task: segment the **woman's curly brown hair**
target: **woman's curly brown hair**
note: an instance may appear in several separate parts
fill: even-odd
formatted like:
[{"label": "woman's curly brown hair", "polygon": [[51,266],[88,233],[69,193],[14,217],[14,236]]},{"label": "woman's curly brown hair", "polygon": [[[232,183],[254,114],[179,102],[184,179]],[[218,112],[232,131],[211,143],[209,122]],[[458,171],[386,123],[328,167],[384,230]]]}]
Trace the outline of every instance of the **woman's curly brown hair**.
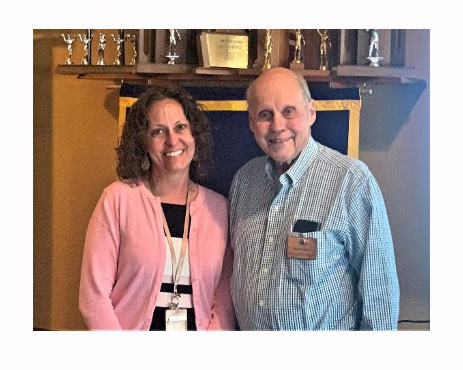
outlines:
[{"label": "woman's curly brown hair", "polygon": [[190,123],[192,128],[192,135],[195,141],[195,154],[190,166],[190,180],[197,182],[205,177],[211,164],[212,140],[210,125],[203,111],[203,107],[195,101],[187,91],[177,86],[168,86],[166,87],[153,87],[141,94],[137,101],[133,104],[128,114],[116,152],[118,157],[117,172],[119,180],[129,180],[135,182],[139,182],[141,178],[150,175],[153,165],[147,170],[142,169],[142,164],[145,158],[149,158],[147,142],[147,134],[149,127],[148,113],[155,102],[167,99],[172,99],[178,101],[183,108],[186,117]]}]

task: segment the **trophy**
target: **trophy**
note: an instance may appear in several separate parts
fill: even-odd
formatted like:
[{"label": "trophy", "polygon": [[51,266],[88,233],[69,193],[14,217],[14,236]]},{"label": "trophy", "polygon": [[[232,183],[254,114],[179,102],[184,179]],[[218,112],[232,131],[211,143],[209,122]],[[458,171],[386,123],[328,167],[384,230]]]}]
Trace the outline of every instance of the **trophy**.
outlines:
[{"label": "trophy", "polygon": [[124,57],[124,48],[123,50],[125,40],[124,31],[120,29],[120,33],[117,35],[117,39],[112,33],[111,36],[113,40],[116,44],[117,50],[117,54],[114,63],[114,65],[123,65],[125,64]]},{"label": "trophy", "polygon": [[321,41],[320,42],[320,65],[319,69],[324,71],[328,70],[329,60],[329,53],[331,49],[332,46],[328,30],[326,29],[322,30],[322,33],[318,28],[317,31],[320,36]]},{"label": "trophy", "polygon": [[165,57],[169,59],[169,60],[168,64],[172,64],[171,65],[175,64],[175,60],[179,57],[176,52],[176,44],[177,46],[176,35],[177,35],[179,40],[181,40],[180,34],[179,34],[178,30],[174,29],[169,29],[169,42],[168,55]]},{"label": "trophy", "polygon": [[296,28],[295,33],[296,41],[295,39],[294,57],[293,61],[290,64],[290,68],[293,69],[304,69],[304,64],[302,61],[302,46],[305,45],[305,40],[300,30],[301,29],[297,29]]},{"label": "trophy", "polygon": [[60,34],[67,45],[68,54],[66,59],[65,62],[66,65],[72,65],[73,63],[71,59],[73,50],[72,51],[73,43],[76,39],[76,37],[72,38],[68,33],[66,37],[64,34]]},{"label": "trophy", "polygon": [[265,39],[265,55],[263,67],[262,69],[264,70],[272,68],[271,67],[271,55],[273,47],[271,34],[269,28],[264,31],[266,32]]},{"label": "trophy", "polygon": [[126,37],[131,43],[133,52],[131,60],[130,65],[134,65],[136,62],[137,53],[136,48],[136,35],[134,34],[127,34]]},{"label": "trophy", "polygon": [[89,28],[87,31],[87,35],[83,36],[80,34],[77,35],[79,39],[83,44],[84,49],[84,53],[83,58],[81,64],[83,65],[87,65],[91,64],[91,42],[93,37]]},{"label": "trophy", "polygon": [[106,47],[106,38],[105,34],[100,32],[99,34],[98,53],[98,58],[97,65],[105,65],[104,56],[104,51]]},{"label": "trophy", "polygon": [[379,67],[379,62],[384,58],[379,56],[378,45],[379,41],[379,37],[378,30],[376,29],[366,29],[366,31],[370,33],[370,41],[369,48],[368,57],[366,57],[370,62],[370,66],[377,67]]}]

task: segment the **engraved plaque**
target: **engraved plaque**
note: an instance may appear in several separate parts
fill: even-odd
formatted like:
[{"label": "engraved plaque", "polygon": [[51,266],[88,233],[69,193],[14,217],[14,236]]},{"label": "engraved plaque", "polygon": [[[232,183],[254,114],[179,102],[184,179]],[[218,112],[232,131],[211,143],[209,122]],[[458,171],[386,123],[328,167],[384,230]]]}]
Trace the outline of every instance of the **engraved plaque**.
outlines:
[{"label": "engraved plaque", "polygon": [[214,67],[243,68],[247,68],[248,64],[248,35],[224,34],[204,32],[200,36],[200,40],[203,64],[205,68]]}]

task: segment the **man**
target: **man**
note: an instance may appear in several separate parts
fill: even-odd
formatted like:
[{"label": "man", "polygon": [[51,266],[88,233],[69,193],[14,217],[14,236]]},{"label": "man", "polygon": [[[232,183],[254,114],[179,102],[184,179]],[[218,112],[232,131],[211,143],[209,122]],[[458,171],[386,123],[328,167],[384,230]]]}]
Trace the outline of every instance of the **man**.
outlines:
[{"label": "man", "polygon": [[230,191],[230,229],[234,260],[232,280],[232,296],[240,330],[393,330],[397,328],[399,305],[399,291],[392,240],[383,199],[377,183],[364,163],[343,155],[316,142],[310,135],[310,128],[317,116],[305,79],[287,69],[275,68],[262,73],[249,87],[247,94],[250,127],[258,144],[268,156],[252,159],[235,174]]}]

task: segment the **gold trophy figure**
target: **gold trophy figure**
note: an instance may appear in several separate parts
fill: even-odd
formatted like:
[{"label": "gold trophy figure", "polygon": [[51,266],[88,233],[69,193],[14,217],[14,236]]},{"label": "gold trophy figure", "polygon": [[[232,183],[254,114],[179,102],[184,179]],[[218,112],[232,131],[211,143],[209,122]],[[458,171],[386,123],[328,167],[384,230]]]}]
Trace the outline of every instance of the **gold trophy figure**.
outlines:
[{"label": "gold trophy figure", "polygon": [[123,44],[125,41],[125,37],[122,35],[118,34],[116,39],[115,34],[111,34],[111,36],[113,40],[116,44],[117,51],[117,55],[116,56],[113,64],[116,65],[121,65],[125,64],[123,59],[122,56],[122,52]]},{"label": "gold trophy figure", "polygon": [[104,51],[106,47],[106,38],[105,34],[100,32],[99,35],[98,54],[98,58],[97,65],[105,65],[104,56]]},{"label": "gold trophy figure", "polygon": [[76,40],[76,37],[72,38],[68,33],[66,37],[64,34],[61,34],[62,37],[64,41],[67,45],[68,54],[66,59],[65,62],[66,65],[72,65],[73,63],[71,59],[72,57],[73,49],[72,51],[74,41]]},{"label": "gold trophy figure", "polygon": [[264,31],[266,32],[265,39],[265,55],[263,67],[262,69],[264,70],[272,68],[271,67],[271,55],[273,47],[272,42],[272,38],[269,28]]},{"label": "gold trophy figure", "polygon": [[301,29],[294,29],[295,33],[296,41],[295,39],[294,57],[293,61],[290,64],[290,69],[302,70],[305,68],[304,64],[302,60],[302,46],[305,45],[305,40],[300,30]]},{"label": "gold trophy figure", "polygon": [[136,34],[127,34],[127,39],[129,39],[132,45],[132,51],[133,51],[131,60],[130,65],[132,65],[136,64],[137,51],[136,50]]},{"label": "gold trophy figure", "polygon": [[81,64],[84,65],[89,65],[91,61],[90,62],[91,43],[93,36],[92,34],[82,36],[81,34],[76,35],[78,36],[79,40],[83,43],[84,49],[84,53]]},{"label": "gold trophy figure", "polygon": [[322,30],[322,33],[318,28],[317,31],[319,34],[321,39],[320,46],[320,65],[319,69],[324,71],[328,70],[329,60],[329,53],[331,49],[332,46],[331,41],[329,37],[329,33],[327,29]]},{"label": "gold trophy figure", "polygon": [[296,39],[295,46],[295,53],[293,62],[296,63],[301,63],[302,59],[302,46],[305,45],[305,40],[300,30],[301,29],[296,29],[295,32]]}]

